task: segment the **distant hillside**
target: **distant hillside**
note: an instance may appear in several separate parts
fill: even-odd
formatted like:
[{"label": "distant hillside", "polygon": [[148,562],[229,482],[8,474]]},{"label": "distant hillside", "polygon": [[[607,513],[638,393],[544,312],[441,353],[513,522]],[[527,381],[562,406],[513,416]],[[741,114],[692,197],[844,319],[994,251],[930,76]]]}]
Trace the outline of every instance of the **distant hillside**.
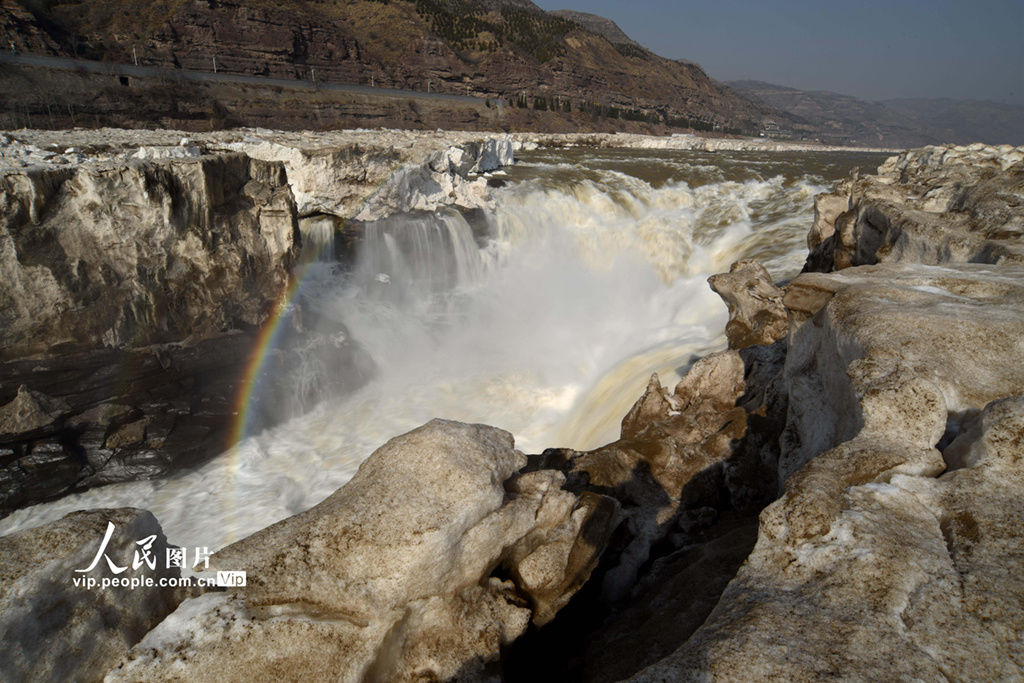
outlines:
[{"label": "distant hillside", "polygon": [[987,101],[940,99],[896,99],[882,102],[887,109],[906,118],[941,141],[961,144],[978,141],[993,144],[1005,144],[1024,145],[1024,107]]},{"label": "distant hillside", "polygon": [[836,143],[901,147],[912,147],[930,144],[984,142],[992,144],[1024,144],[1024,107],[989,102],[942,99],[870,101],[836,93],[821,91],[805,91],[758,81],[735,81],[728,84],[738,91],[803,119],[819,129],[823,140]]},{"label": "distant hillside", "polygon": [[228,72],[381,86],[499,98],[512,107],[582,113],[594,119],[640,122],[670,129],[690,127],[756,133],[766,118],[777,119],[793,127],[800,123],[773,107],[748,99],[709,78],[698,65],[662,58],[629,42],[617,43],[605,35],[615,23],[588,15],[573,19],[545,12],[527,0],[157,0],[142,3],[132,0],[0,0],[0,29],[19,50],[128,63],[205,70]]},{"label": "distant hillside", "polygon": [[550,14],[575,22],[590,32],[604,37],[614,44],[625,44],[640,47],[640,45],[631,39],[614,21],[598,15],[570,10],[554,10]]}]

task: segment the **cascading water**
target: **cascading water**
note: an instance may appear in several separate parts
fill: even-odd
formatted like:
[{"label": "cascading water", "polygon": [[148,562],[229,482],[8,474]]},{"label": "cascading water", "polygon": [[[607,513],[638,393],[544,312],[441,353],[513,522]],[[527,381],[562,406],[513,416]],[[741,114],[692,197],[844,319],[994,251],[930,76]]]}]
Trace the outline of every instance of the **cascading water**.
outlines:
[{"label": "cascading water", "polygon": [[[697,356],[724,345],[725,307],[706,285],[707,276],[742,258],[762,259],[777,278],[794,275],[802,265],[814,194],[855,164],[878,164],[877,157],[812,154],[721,156],[701,153],[567,150],[535,153],[508,172],[508,185],[493,192],[493,207],[472,225],[455,210],[397,216],[367,225],[355,261],[347,270],[328,262],[311,264],[303,302],[323,318],[339,321],[372,357],[377,370],[372,381],[350,395],[322,402],[307,414],[244,440],[231,452],[174,479],[109,486],[19,511],[0,522],[0,533],[44,522],[73,509],[130,505],[153,510],[172,542],[216,548],[314,504],[348,481],[359,463],[386,440],[436,417],[491,424],[513,432],[519,448],[528,452],[556,445],[586,449],[616,439],[620,420],[656,370],[667,385],[676,381]],[[303,232],[310,242],[326,236],[316,227]]]},{"label": "cascading water", "polygon": [[332,216],[321,215],[302,219],[299,223],[300,232],[302,240],[302,250],[305,261],[330,261],[334,259],[337,227],[338,219]]},{"label": "cascading water", "polygon": [[395,307],[411,306],[415,309],[431,301],[449,296],[452,291],[478,282],[483,276],[484,269],[479,248],[465,219],[454,210],[441,210],[437,212],[398,216],[368,224],[358,253],[356,266],[351,278],[343,285],[374,301],[387,301]]}]

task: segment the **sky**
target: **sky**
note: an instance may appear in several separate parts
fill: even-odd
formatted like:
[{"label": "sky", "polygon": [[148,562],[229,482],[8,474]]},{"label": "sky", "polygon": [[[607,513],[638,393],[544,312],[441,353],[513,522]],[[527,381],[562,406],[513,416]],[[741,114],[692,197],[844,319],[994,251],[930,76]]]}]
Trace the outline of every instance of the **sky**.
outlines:
[{"label": "sky", "polygon": [[1024,0],[847,0],[683,0],[533,0],[546,10],[573,9],[612,18],[630,37],[662,56],[696,61],[716,80],[755,79],[806,90],[827,90],[869,99],[936,97],[989,100],[1024,105]]}]

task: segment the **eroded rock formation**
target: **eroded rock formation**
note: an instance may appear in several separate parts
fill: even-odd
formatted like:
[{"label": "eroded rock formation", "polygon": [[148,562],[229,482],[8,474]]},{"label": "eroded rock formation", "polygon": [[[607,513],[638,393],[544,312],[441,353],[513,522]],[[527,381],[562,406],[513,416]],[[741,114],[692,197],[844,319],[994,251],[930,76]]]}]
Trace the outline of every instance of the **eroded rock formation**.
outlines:
[{"label": "eroded rock formation", "polygon": [[[1024,543],[1017,500],[1024,477],[1024,379],[1020,340],[1024,335],[1024,270],[1018,265],[1021,157],[1012,147],[911,151],[882,165],[879,177],[855,177],[819,200],[809,246],[841,257],[822,265],[839,273],[806,273],[779,291],[750,263],[710,280],[730,306],[729,345],[740,348],[747,390],[707,408],[722,412],[746,408],[746,432],[723,448],[725,478],[716,485],[732,497],[732,505],[683,510],[676,516],[682,547],[656,543],[627,600],[600,614],[596,626],[573,622],[589,634],[576,639],[553,633],[578,650],[564,671],[591,680],[818,680],[824,677],[975,679],[1016,679],[1024,669],[1019,580]],[[642,434],[643,424],[686,412],[675,395],[653,382],[624,422],[624,436]],[[733,386],[733,379],[694,372],[723,358],[715,354],[698,363],[687,379],[705,397]],[[857,225],[876,210],[890,217],[916,216],[916,228],[884,234]],[[736,493],[753,484],[762,504],[781,494],[753,524],[739,512]],[[907,174],[899,181],[891,169],[902,167]]]},{"label": "eroded rock formation", "polygon": [[1020,340],[1024,334],[1024,271],[1021,267],[1021,155],[1017,149],[974,146],[963,148],[925,148],[890,158],[875,176],[855,176],[818,200],[808,269],[839,270],[831,274],[804,273],[786,288],[784,303],[789,315],[788,352],[774,386],[786,397],[786,427],[778,441],[778,473],[783,495],[761,513],[757,544],[703,626],[676,651],[636,675],[634,680],[815,680],[825,677],[972,679],[1017,679],[1024,668],[1019,578],[1024,554],[1018,500],[1024,480],[1024,379]]},{"label": "eroded rock formation", "polygon": [[[376,220],[391,214],[415,210],[430,210],[449,205],[476,209],[486,204],[486,179],[476,176],[514,163],[512,139],[445,133],[453,144],[437,149],[440,137],[429,146],[430,136],[393,131],[385,134],[375,132],[373,142],[368,138],[360,144],[343,145],[331,139],[339,135],[325,134],[312,139],[286,135],[281,141],[256,138],[226,143],[226,147],[244,152],[251,157],[284,162],[300,216],[329,215],[343,221],[353,218],[363,221]],[[425,159],[417,163],[402,162],[417,157]],[[410,155],[410,148],[421,152]],[[354,137],[351,132],[341,137]]]},{"label": "eroded rock formation", "polygon": [[786,336],[788,329],[787,316],[782,302],[783,291],[774,285],[766,269],[757,261],[738,261],[731,266],[729,273],[712,275],[708,281],[712,289],[724,299],[729,309],[730,317],[726,330],[730,348],[741,349],[758,345],[769,345]]},{"label": "eroded rock formation", "polygon": [[765,676],[801,680],[855,673],[866,678],[911,677],[961,679],[1018,677],[1024,660],[1018,633],[1022,627],[1019,580],[1024,547],[1017,499],[1024,491],[1024,399],[1020,338],[1024,331],[1024,271],[1019,267],[886,265],[797,278],[786,297],[796,322],[785,372],[789,387],[790,420],[781,447],[785,494],[761,514],[758,544],[706,623],[683,648],[637,677],[638,681],[709,677],[735,681]]},{"label": "eroded rock formation", "polygon": [[823,271],[884,262],[908,262],[932,264],[951,262],[1018,263],[1024,259],[1021,237],[1024,231],[1024,149],[1006,145],[996,147],[976,144],[967,146],[929,147],[908,151],[887,160],[874,175],[856,175],[838,184],[834,191],[817,197],[815,225],[807,240],[811,250],[805,270]]}]

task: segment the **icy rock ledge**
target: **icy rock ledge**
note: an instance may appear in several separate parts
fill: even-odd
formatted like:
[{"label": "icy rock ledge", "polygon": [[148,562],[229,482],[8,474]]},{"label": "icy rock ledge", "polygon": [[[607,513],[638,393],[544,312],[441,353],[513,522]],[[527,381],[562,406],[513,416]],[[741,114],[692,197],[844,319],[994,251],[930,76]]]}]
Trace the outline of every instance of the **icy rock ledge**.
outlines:
[{"label": "icy rock ledge", "polygon": [[[453,204],[472,208],[486,202],[487,180],[476,174],[513,162],[511,139],[487,133],[380,131],[286,132],[249,129],[183,136],[179,131],[98,130],[14,131],[0,138],[0,419],[0,514],[95,485],[164,476],[220,453],[234,418],[232,405],[259,327],[276,315],[291,278],[313,243],[302,232],[317,223],[331,233],[357,214],[372,216]],[[358,388],[373,370],[369,357],[352,339],[340,346],[329,341],[347,336],[342,325],[307,314],[288,329],[329,366],[343,370],[344,383],[319,382],[313,392],[321,397]],[[302,361],[300,353],[275,354],[269,372],[282,375]],[[25,408],[24,391],[50,406],[30,420],[13,420]],[[281,411],[256,407],[264,426],[282,418]],[[131,366],[132,382],[110,381],[110,374]],[[59,410],[49,397],[61,397]]]},{"label": "icy rock ledge", "polygon": [[253,135],[223,146],[261,160],[283,162],[300,217],[322,214],[345,220],[354,218],[361,221],[377,220],[391,214],[417,210],[427,211],[446,206],[477,208],[487,205],[487,180],[476,175],[514,164],[513,143],[509,137],[452,133],[434,136],[396,131],[380,131],[372,141],[305,134],[302,138]]},{"label": "icy rock ledge", "polygon": [[110,681],[231,680],[387,680],[480,678],[505,646],[522,633],[531,620],[542,624],[587,580],[617,519],[618,506],[610,499],[592,494],[578,495],[560,489],[565,477],[553,471],[516,474],[527,463],[507,432],[490,427],[437,420],[387,443],[364,462],[351,482],[313,509],[274,525],[215,554],[210,568],[248,571],[247,588],[186,601],[175,614],[149,634],[106,679]]},{"label": "icy rock ledge", "polygon": [[874,175],[854,175],[838,184],[832,192],[820,194],[815,201],[815,223],[807,238],[810,251],[805,270],[824,271],[889,262],[909,262],[931,264],[954,262],[995,263],[1024,263],[1024,147],[973,144],[964,146],[936,146],[906,151],[885,161]]}]

